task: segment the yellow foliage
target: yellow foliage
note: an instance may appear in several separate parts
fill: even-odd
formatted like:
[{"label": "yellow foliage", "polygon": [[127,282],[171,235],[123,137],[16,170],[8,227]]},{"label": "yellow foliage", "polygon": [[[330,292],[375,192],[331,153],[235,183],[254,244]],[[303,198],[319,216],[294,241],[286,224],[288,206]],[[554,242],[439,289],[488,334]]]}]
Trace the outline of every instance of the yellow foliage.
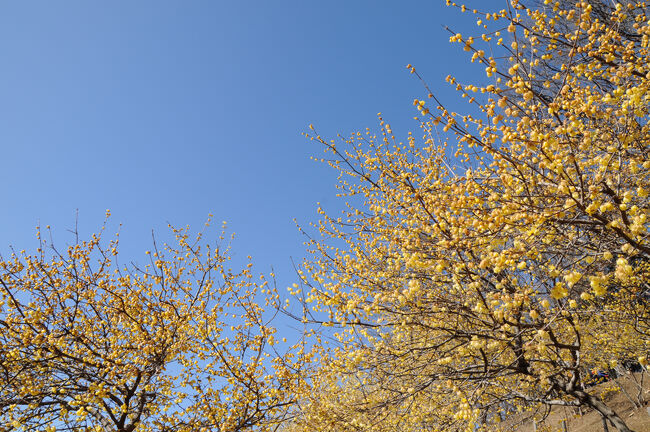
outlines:
[{"label": "yellow foliage", "polygon": [[177,241],[160,249],[155,244],[148,265],[129,268],[117,265],[117,239],[105,244],[99,234],[59,252],[43,242],[35,255],[17,254],[0,261],[0,359],[0,430],[10,430],[1,425],[13,424],[25,431],[55,430],[178,431],[273,430],[294,399],[300,384],[300,365],[307,359],[300,346],[289,347],[283,355],[273,348],[275,330],[264,310],[264,304],[274,309],[278,307],[278,293],[255,282],[249,266],[238,272],[229,268],[228,247],[206,244],[199,235],[192,240],[186,230],[173,229]]},{"label": "yellow foliage", "polygon": [[[449,112],[438,99],[428,108],[418,99],[414,104],[421,114],[421,140],[411,133],[405,143],[398,143],[384,125],[381,134],[356,134],[335,144],[313,135],[334,158],[331,165],[340,172],[340,195],[346,199],[349,210],[343,217],[332,217],[319,208],[321,239],[310,242],[314,258],[305,264],[314,281],[309,296],[315,310],[325,312],[342,326],[340,347],[331,357],[295,426],[300,430],[362,430],[383,431],[455,430],[476,431],[496,427],[503,415],[548,404],[586,405],[603,413],[620,430],[627,430],[624,422],[599,399],[581,388],[586,371],[617,361],[647,357],[650,347],[649,293],[650,245],[648,226],[650,175],[650,10],[644,1],[627,1],[616,6],[595,0],[558,2],[536,8],[511,0],[506,11],[476,13],[481,29],[489,21],[494,30],[474,38],[455,33],[450,39],[472,53],[472,61],[482,63],[493,82],[487,86],[461,85],[451,76],[446,80],[478,107],[478,115]],[[451,132],[452,144],[438,137],[445,132]]]}]

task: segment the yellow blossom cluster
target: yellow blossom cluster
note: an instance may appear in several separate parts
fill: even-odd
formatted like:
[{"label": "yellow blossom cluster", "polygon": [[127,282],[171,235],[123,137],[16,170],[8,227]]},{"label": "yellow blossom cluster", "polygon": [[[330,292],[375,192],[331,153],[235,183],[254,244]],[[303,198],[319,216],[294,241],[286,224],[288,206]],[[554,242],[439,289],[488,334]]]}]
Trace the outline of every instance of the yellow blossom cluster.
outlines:
[{"label": "yellow blossom cluster", "polygon": [[310,241],[314,258],[305,265],[313,278],[308,300],[342,326],[341,347],[330,363],[339,378],[319,383],[321,392],[314,391],[299,430],[360,430],[351,424],[364,418],[362,430],[497,430],[500,419],[509,412],[556,404],[587,406],[598,411],[619,430],[628,431],[626,424],[601,398],[584,390],[585,375],[591,369],[647,357],[650,351],[650,296],[647,283],[650,272],[649,194],[650,182],[650,6],[641,1],[547,1],[535,7],[511,0],[505,10],[483,12],[448,3],[475,16],[482,35],[466,36],[452,32],[451,41],[470,53],[470,60],[484,65],[490,85],[461,84],[451,76],[446,80],[474,107],[469,115],[448,111],[436,96],[432,108],[421,100],[414,100],[421,119],[421,140],[412,133],[400,144],[380,118],[382,133],[357,133],[337,144],[312,135],[334,157],[330,164],[341,173],[339,187],[350,211],[334,218],[319,208],[321,238]]},{"label": "yellow blossom cluster", "polygon": [[43,431],[171,431],[274,430],[295,398],[302,381],[300,369],[309,359],[300,346],[277,348],[274,336],[276,332],[264,310],[264,303],[276,311],[280,295],[265,280],[256,281],[249,265],[239,272],[228,267],[230,258],[223,233],[217,245],[205,244],[201,234],[191,239],[186,229],[173,229],[176,242],[147,252],[149,263],[143,266],[125,267],[117,265],[118,241],[103,242],[100,234],[60,251],[42,241],[36,255],[16,254],[0,261],[0,354],[1,361],[0,394],[0,430]]}]

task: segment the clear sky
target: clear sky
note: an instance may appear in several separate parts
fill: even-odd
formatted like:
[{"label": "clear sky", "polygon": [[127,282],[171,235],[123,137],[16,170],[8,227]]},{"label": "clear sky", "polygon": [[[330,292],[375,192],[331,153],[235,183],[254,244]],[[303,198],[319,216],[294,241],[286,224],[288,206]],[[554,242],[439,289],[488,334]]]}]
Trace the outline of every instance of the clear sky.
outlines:
[{"label": "clear sky", "polygon": [[468,59],[459,47],[450,45],[444,24],[459,26],[460,14],[445,7],[443,0],[366,1],[205,0],[23,1],[0,4],[0,129],[1,161],[0,250],[6,253],[9,245],[30,250],[35,247],[34,228],[39,223],[52,226],[59,246],[71,241],[65,230],[73,226],[77,209],[82,235],[98,230],[106,209],[112,209],[112,232],[122,223],[123,254],[138,261],[150,246],[151,229],[165,235],[167,222],[199,228],[212,212],[218,226],[223,219],[238,236],[233,248],[239,256],[252,255],[258,271],[276,267],[280,281],[291,280],[290,257],[300,260],[304,249],[293,219],[305,224],[316,219],[316,201],[336,210],[341,205],[334,199],[336,172],[308,158],[322,150],[301,135],[312,122],[324,137],[377,126],[376,112],[382,112],[400,137],[417,128],[412,99],[426,95],[420,84],[404,67],[412,62],[442,98],[456,99],[442,79],[449,73],[463,76]]}]

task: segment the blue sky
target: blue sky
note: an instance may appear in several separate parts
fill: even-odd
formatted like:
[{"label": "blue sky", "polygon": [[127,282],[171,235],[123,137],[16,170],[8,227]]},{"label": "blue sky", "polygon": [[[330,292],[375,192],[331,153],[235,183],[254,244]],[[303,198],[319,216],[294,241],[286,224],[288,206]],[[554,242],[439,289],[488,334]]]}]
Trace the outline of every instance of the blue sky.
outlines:
[{"label": "blue sky", "polygon": [[0,251],[6,253],[9,245],[30,250],[35,247],[34,228],[39,223],[53,226],[56,244],[63,245],[71,240],[65,229],[74,226],[77,208],[82,235],[99,229],[106,209],[112,209],[111,229],[122,223],[122,255],[141,262],[150,246],[151,229],[165,237],[167,222],[200,228],[210,212],[219,225],[223,219],[236,234],[235,254],[253,256],[257,270],[265,272],[274,266],[282,284],[293,280],[290,258],[300,260],[304,251],[294,218],[304,225],[316,219],[316,201],[334,210],[342,206],[334,197],[335,171],[308,159],[322,150],[301,135],[312,122],[324,137],[377,126],[376,114],[381,111],[400,137],[417,128],[411,101],[426,94],[419,83],[404,67],[412,62],[442,98],[452,101],[457,97],[442,81],[447,74],[467,75],[467,58],[459,47],[450,45],[443,24],[459,27],[460,14],[445,7],[443,0],[385,1],[348,0],[312,1],[200,1],[65,1],[2,2],[0,9],[0,143],[2,150],[0,225]]}]

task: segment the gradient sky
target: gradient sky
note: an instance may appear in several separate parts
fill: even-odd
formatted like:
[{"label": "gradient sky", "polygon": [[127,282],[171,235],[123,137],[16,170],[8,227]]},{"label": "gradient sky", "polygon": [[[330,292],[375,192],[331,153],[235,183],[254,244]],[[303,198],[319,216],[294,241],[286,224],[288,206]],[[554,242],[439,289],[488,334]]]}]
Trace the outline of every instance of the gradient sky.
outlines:
[{"label": "gradient sky", "polygon": [[336,172],[308,158],[322,154],[318,146],[301,135],[312,122],[324,137],[377,127],[376,113],[382,112],[399,137],[417,129],[412,99],[426,95],[421,85],[404,67],[412,62],[441,97],[452,102],[457,97],[443,81],[446,74],[467,75],[467,57],[459,46],[450,46],[444,24],[460,29],[460,14],[445,7],[443,0],[385,1],[347,0],[313,1],[211,0],[29,1],[3,2],[0,8],[0,128],[1,162],[0,248],[35,249],[34,226],[52,225],[56,244],[62,246],[73,240],[65,230],[74,226],[77,209],[82,236],[99,229],[106,209],[112,210],[110,232],[121,223],[122,255],[144,261],[143,252],[151,247],[151,229],[165,237],[167,222],[200,228],[210,212],[219,226],[223,219],[237,235],[233,250],[240,256],[252,255],[258,271],[267,272],[274,265],[283,284],[293,279],[290,258],[300,260],[304,250],[293,218],[305,225],[316,219],[316,201],[333,210],[342,206],[334,199]]}]

